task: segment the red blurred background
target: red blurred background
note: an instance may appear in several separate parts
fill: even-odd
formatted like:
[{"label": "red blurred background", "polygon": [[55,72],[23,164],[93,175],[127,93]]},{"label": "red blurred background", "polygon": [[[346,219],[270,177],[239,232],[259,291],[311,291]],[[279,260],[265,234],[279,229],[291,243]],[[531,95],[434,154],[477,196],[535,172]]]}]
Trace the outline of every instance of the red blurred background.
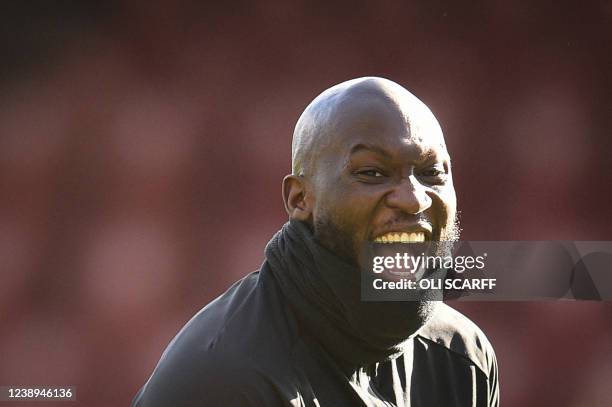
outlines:
[{"label": "red blurred background", "polygon": [[[262,262],[264,244],[286,219],[280,196],[281,178],[290,171],[290,144],[293,127],[302,110],[317,93],[338,82],[364,75],[384,76],[399,82],[428,104],[442,124],[454,162],[454,173],[465,239],[526,240],[546,239],[611,240],[612,170],[610,166],[612,111],[612,1],[491,1],[457,2],[435,1],[334,2],[276,1],[235,3],[116,1],[98,5],[82,2],[31,2],[27,5],[3,5],[0,15],[0,260],[0,385],[77,385],[78,406],[126,406],[153,369],[168,341],[197,310]],[[611,406],[612,400],[612,303],[521,303],[454,303],[485,330],[498,352],[503,406]]]}]

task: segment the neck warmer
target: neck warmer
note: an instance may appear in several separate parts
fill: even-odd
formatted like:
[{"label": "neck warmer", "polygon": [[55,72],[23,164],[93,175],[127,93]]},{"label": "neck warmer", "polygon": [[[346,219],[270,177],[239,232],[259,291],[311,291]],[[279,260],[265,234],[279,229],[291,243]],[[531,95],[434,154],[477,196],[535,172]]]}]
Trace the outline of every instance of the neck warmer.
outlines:
[{"label": "neck warmer", "polygon": [[396,357],[402,352],[403,345],[433,314],[436,301],[374,302],[361,302],[360,272],[359,268],[347,263],[317,242],[310,229],[305,223],[291,220],[271,240],[266,247],[266,264],[272,273],[302,327],[323,346],[330,355],[341,365],[350,369],[362,367]]}]

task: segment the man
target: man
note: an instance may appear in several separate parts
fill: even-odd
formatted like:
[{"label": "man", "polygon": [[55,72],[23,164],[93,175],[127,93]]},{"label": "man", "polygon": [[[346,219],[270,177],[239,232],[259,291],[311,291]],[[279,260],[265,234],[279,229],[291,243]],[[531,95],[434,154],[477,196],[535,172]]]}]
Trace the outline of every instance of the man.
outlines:
[{"label": "man", "polygon": [[147,383],[136,396],[134,407],[173,406],[497,406],[499,402],[497,367],[492,347],[476,325],[441,302],[425,297],[415,301],[389,302],[365,302],[360,300],[360,255],[363,247],[373,242],[446,241],[457,240],[456,201],[452,180],[450,160],[439,124],[426,106],[398,84],[382,78],[361,78],[339,84],[320,94],[306,109],[296,125],[292,148],[292,173],[283,180],[283,198],[290,220],[266,246],[266,258],[260,270],[243,278],[197,314],[171,342]]}]

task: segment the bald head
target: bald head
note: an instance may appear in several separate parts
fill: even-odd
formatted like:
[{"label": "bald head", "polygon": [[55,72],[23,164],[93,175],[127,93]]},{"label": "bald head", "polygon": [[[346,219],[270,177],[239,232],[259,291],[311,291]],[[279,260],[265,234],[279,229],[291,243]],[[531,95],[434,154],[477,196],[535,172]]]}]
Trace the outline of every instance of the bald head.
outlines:
[{"label": "bald head", "polygon": [[405,137],[420,138],[425,135],[445,149],[443,136],[438,122],[427,106],[407,90],[398,84],[387,79],[375,77],[363,77],[343,82],[328,89],[315,98],[307,107],[296,124],[292,145],[292,174],[297,175],[310,174],[316,169],[323,150],[331,144],[344,142],[352,133],[368,127],[374,134],[383,121],[387,126],[395,126],[398,132],[405,133]]},{"label": "bald head", "polygon": [[306,222],[312,226],[318,240],[346,259],[356,259],[364,242],[371,242],[387,233],[415,232],[420,224],[427,240],[448,241],[456,237],[456,197],[452,181],[451,164],[440,126],[431,111],[417,98],[398,84],[383,78],[367,77],[347,81],[324,91],[311,102],[299,119],[295,129],[292,148],[292,173],[283,179],[283,199],[290,218]]}]

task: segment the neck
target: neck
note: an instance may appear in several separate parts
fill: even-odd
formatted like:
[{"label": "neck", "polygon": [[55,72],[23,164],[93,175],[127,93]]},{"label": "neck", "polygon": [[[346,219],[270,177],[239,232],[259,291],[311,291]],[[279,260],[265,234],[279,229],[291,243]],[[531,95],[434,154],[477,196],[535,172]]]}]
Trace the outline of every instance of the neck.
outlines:
[{"label": "neck", "polygon": [[405,342],[421,328],[433,314],[436,302],[424,301],[382,302],[361,302],[360,272],[358,268],[346,262],[322,246],[315,240],[311,231],[303,222],[291,221],[284,226],[266,246],[266,261],[302,326],[335,358],[344,366],[356,368],[392,358],[401,353]]}]

